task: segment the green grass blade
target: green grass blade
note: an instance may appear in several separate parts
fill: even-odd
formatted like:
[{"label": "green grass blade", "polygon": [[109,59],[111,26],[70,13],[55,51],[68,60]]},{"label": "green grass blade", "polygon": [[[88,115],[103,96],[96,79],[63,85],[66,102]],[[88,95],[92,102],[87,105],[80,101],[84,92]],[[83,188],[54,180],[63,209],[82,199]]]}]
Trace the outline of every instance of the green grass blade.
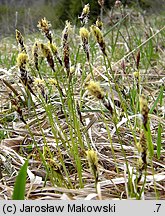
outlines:
[{"label": "green grass blade", "polygon": [[158,159],[160,159],[161,151],[161,137],[162,127],[160,123],[159,124],[158,129],[157,142],[157,155]]},{"label": "green grass blade", "polygon": [[150,157],[152,158],[154,154],[154,149],[152,140],[152,136],[149,121],[147,124],[147,131],[145,131],[145,133],[146,135],[148,148]]},{"label": "green grass blade", "polygon": [[149,112],[149,114],[152,114],[153,111],[157,105],[160,100],[161,102],[163,95],[163,87],[161,87],[160,90],[160,92],[157,98],[154,103]]},{"label": "green grass blade", "polygon": [[12,198],[14,200],[24,200],[25,192],[26,179],[27,175],[28,160],[26,160],[24,164],[21,168],[19,172],[17,177],[16,178],[15,184],[14,186],[14,190]]}]

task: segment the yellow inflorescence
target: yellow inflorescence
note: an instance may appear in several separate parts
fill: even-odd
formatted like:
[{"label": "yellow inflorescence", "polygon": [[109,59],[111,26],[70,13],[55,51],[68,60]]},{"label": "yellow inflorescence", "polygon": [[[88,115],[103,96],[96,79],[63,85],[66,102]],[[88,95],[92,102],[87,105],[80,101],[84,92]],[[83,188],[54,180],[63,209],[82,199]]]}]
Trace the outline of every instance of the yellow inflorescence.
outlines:
[{"label": "yellow inflorescence", "polygon": [[90,82],[87,87],[87,88],[91,95],[92,95],[99,99],[103,99],[105,95],[104,96],[104,91],[101,89],[100,84],[99,82],[90,81]]},{"label": "yellow inflorescence", "polygon": [[48,81],[50,85],[57,85],[57,83],[56,79],[50,78],[49,77]]},{"label": "yellow inflorescence", "polygon": [[148,115],[149,109],[148,107],[146,97],[145,99],[144,95],[142,95],[139,100],[140,102],[140,111],[143,116]]},{"label": "yellow inflorescence", "polygon": [[45,83],[44,79],[36,78],[34,80],[34,85],[37,86],[41,85],[44,86],[45,84]]},{"label": "yellow inflorescence", "polygon": [[51,56],[51,52],[49,48],[49,47],[44,44],[41,43],[40,45],[42,53],[43,53],[44,57],[46,57],[47,58],[50,54]]},{"label": "yellow inflorescence", "polygon": [[85,15],[89,14],[90,10],[89,4],[86,4],[83,9],[83,12],[81,12]]},{"label": "yellow inflorescence", "polygon": [[43,31],[44,32],[50,31],[49,30],[49,29],[51,26],[51,24],[47,21],[45,17],[39,21],[37,27]]},{"label": "yellow inflorescence", "polygon": [[98,166],[98,160],[97,153],[93,150],[90,150],[86,151],[87,158],[90,166],[91,167],[93,167],[93,165],[96,169]]},{"label": "yellow inflorescence", "polygon": [[96,26],[101,30],[103,26],[103,22],[99,19],[97,19],[96,22]]},{"label": "yellow inflorescence", "polygon": [[84,38],[88,39],[90,34],[88,30],[84,27],[80,28],[80,29],[79,33],[82,39]]},{"label": "yellow inflorescence", "polygon": [[28,59],[28,55],[27,54],[22,52],[23,53],[18,54],[17,60],[17,64],[19,68],[20,67],[24,65],[24,67],[27,63]]},{"label": "yellow inflorescence", "polygon": [[98,27],[94,25],[91,26],[91,31],[99,44],[103,43],[104,39],[103,41],[103,37],[102,33]]}]

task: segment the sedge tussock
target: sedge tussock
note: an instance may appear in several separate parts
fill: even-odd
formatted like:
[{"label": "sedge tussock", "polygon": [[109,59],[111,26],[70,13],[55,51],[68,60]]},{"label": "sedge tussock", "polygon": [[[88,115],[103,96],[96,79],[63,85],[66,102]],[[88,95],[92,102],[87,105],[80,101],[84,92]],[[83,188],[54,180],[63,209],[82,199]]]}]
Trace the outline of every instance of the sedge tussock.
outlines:
[{"label": "sedge tussock", "polygon": [[[13,183],[24,158],[30,158],[28,168],[36,179],[35,187],[31,187],[27,178],[25,199],[61,199],[65,192],[70,199],[93,199],[92,196],[102,199],[125,199],[129,198],[138,199],[165,199],[164,192],[164,163],[165,159],[164,152],[164,82],[162,49],[163,45],[162,29],[156,25],[146,29],[147,18],[144,22],[139,12],[135,20],[133,12],[128,20],[129,9],[123,7],[113,8],[110,18],[106,15],[103,1],[99,1],[101,7],[99,17],[90,29],[88,25],[89,14],[93,6],[86,5],[80,15],[81,27],[74,26],[74,35],[70,30],[70,23],[66,22],[63,34],[56,29],[56,34],[52,35],[50,22],[45,18],[39,21],[40,32],[45,36],[34,34],[27,35],[28,47],[24,45],[24,39],[18,29],[16,33],[17,47],[13,44],[12,38],[5,38],[1,44],[0,69],[1,100],[0,123],[0,177],[2,181],[0,199],[12,199]],[[109,26],[109,20],[107,24],[105,19],[113,19],[111,24],[115,23],[115,15],[122,15],[114,26]],[[103,52],[112,55],[108,59]],[[18,147],[13,149],[11,143]],[[53,73],[54,67],[58,73]],[[93,34],[93,41],[89,38]],[[35,98],[31,94],[34,90]],[[14,141],[21,137],[19,142]],[[150,19],[150,25],[154,21]],[[98,50],[94,45],[98,45]]]}]

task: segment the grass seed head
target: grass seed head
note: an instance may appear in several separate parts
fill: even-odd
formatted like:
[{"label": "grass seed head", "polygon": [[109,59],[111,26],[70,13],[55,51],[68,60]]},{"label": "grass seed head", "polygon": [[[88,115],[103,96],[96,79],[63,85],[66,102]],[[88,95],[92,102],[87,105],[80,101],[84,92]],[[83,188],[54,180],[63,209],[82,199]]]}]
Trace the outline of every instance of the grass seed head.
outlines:
[{"label": "grass seed head", "polygon": [[48,39],[50,42],[51,44],[52,42],[52,34],[50,30],[51,25],[49,21],[44,17],[44,18],[39,21],[37,26],[40,30],[41,32],[45,34],[45,35]]},{"label": "grass seed head", "polygon": [[103,53],[103,54],[107,56],[105,49],[106,47],[104,40],[103,35],[101,31],[96,25],[92,25],[90,29],[91,29],[91,31],[93,34],[95,38],[101,49]]},{"label": "grass seed head", "polygon": [[90,81],[90,82],[87,87],[87,88],[91,95],[92,95],[99,99],[103,100],[103,99],[105,95],[104,96],[104,91],[101,89],[100,84],[99,82]]},{"label": "grass seed head", "polygon": [[94,175],[95,179],[96,182],[98,179],[98,160],[97,153],[93,150],[89,150],[87,151],[86,152],[87,158],[90,168]]},{"label": "grass seed head", "polygon": [[63,49],[64,61],[64,65],[66,69],[67,73],[68,78],[70,74],[70,64],[69,49],[69,44],[68,39],[69,33],[71,29],[71,25],[70,22],[66,21],[66,23],[65,27],[63,31]]},{"label": "grass seed head", "polygon": [[143,94],[140,98],[140,111],[143,117],[143,124],[145,129],[147,130],[147,126],[148,118],[149,108],[148,107],[146,98],[145,98]]},{"label": "grass seed head", "polygon": [[88,22],[88,18],[90,10],[90,5],[88,4],[86,4],[83,9],[82,14],[81,12],[81,16],[79,16],[80,22],[81,20],[82,25],[86,24]]},{"label": "grass seed head", "polygon": [[24,43],[24,39],[21,33],[21,32],[16,29],[16,40],[19,45],[20,43],[21,51],[22,52],[26,52],[25,44]]},{"label": "grass seed head", "polygon": [[96,26],[101,30],[102,30],[103,24],[103,22],[99,19],[101,18],[97,18],[96,22]]},{"label": "grass seed head", "polygon": [[41,85],[45,86],[45,82],[44,79],[36,78],[34,80],[34,85],[37,86]]},{"label": "grass seed head", "polygon": [[40,46],[42,52],[44,56],[47,60],[48,64],[49,64],[53,71],[55,71],[54,66],[54,62],[52,54],[50,48],[46,45],[41,43]]},{"label": "grass seed head", "polygon": [[86,4],[84,7],[82,12],[84,15],[88,15],[90,11],[90,7],[89,4]]},{"label": "grass seed head", "polygon": [[89,32],[85,27],[82,27],[82,29],[81,27],[79,32],[81,39],[82,37],[82,42],[84,39],[88,40],[89,38],[90,33]]},{"label": "grass seed head", "polygon": [[56,79],[50,78],[49,77],[48,81],[50,85],[52,85],[56,86],[57,84],[57,83]]},{"label": "grass seed head", "polygon": [[88,30],[84,27],[80,28],[80,31],[79,31],[81,39],[83,44],[83,48],[87,56],[88,62],[89,60],[89,45],[88,40],[89,42],[89,36],[90,34]]},{"label": "grass seed head", "polygon": [[33,46],[32,53],[33,53],[33,57],[36,69],[39,71],[38,58],[38,42],[36,41]]},{"label": "grass seed head", "polygon": [[26,67],[26,65],[28,61],[28,55],[26,53],[22,52],[23,53],[18,54],[17,60],[17,64],[20,69],[23,67]]}]

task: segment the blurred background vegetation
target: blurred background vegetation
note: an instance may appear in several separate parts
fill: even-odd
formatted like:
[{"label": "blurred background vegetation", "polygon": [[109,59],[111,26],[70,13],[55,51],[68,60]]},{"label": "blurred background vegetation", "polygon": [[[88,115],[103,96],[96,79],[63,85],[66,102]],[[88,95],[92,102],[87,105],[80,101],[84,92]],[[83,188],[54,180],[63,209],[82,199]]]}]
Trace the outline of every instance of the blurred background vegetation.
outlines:
[{"label": "blurred background vegetation", "polygon": [[[0,0],[0,33],[1,37],[6,36],[10,34],[15,34],[15,28],[17,28],[22,32],[28,34],[36,31],[37,27],[37,23],[40,18],[46,17],[50,21],[54,28],[60,28],[64,26],[65,20],[69,20],[74,24],[79,24],[78,17],[81,13],[82,9],[85,4],[90,3],[91,10],[90,17],[90,21],[95,21],[97,16],[100,14],[100,7],[97,0],[35,0],[37,1],[29,0]],[[121,0],[124,6],[133,7],[138,10],[140,9],[148,12],[149,13],[159,13],[163,10],[163,6],[165,2],[165,0]],[[114,5],[115,0],[105,0],[104,9],[104,15],[106,15],[107,11],[111,9]]]}]

